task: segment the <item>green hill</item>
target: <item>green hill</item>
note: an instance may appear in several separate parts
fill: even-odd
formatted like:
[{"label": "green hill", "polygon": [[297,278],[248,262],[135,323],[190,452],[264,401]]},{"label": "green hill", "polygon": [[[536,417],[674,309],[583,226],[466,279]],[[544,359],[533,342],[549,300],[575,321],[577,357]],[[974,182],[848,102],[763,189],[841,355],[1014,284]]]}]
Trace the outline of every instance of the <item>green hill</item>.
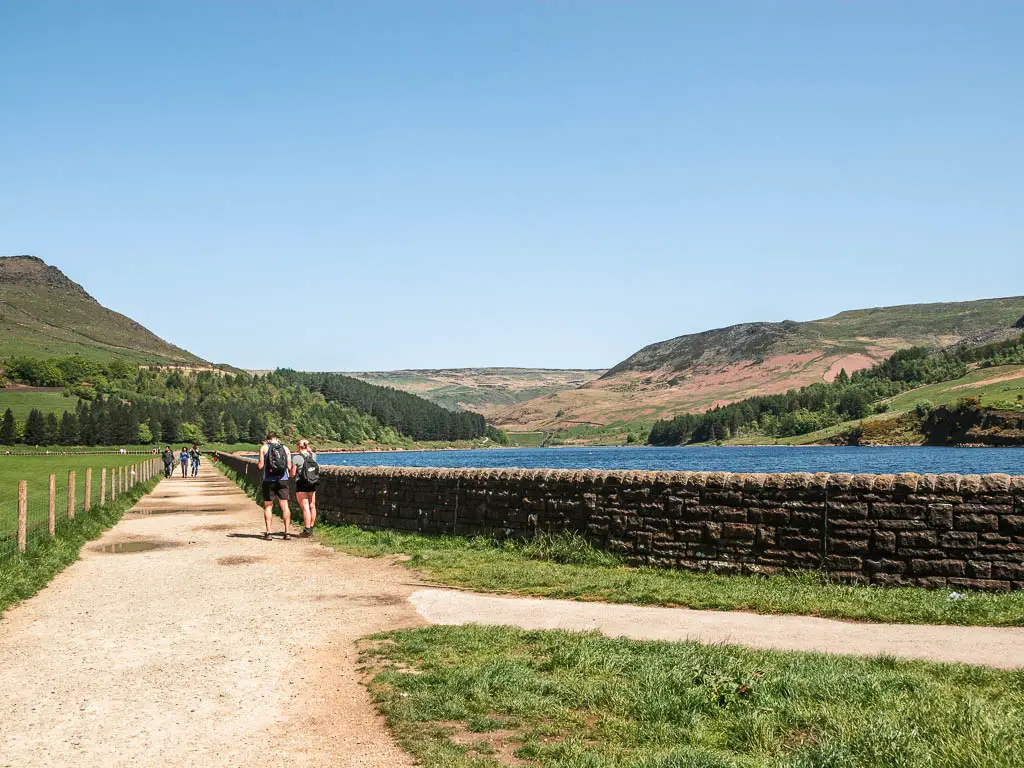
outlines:
[{"label": "green hill", "polygon": [[194,355],[163,340],[132,319],[103,307],[82,286],[68,278],[62,271],[33,256],[0,257],[0,360],[14,356],[51,357],[78,354],[97,360],[123,359],[139,363],[181,365],[206,367],[208,363]]}]

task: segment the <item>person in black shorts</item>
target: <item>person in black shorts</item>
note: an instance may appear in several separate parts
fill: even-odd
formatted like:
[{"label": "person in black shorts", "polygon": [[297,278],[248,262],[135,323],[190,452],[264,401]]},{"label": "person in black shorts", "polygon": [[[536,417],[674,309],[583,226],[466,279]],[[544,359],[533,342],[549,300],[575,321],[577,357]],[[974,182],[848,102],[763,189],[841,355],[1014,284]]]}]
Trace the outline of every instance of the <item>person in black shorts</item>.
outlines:
[{"label": "person in black shorts", "polygon": [[302,511],[304,528],[301,537],[306,538],[312,536],[316,518],[316,491],[319,479],[319,470],[315,454],[311,449],[307,440],[302,439],[297,442],[297,451],[291,455],[292,459],[291,476],[295,481],[296,499]]},{"label": "person in black shorts", "polygon": [[270,540],[274,500],[278,501],[284,523],[284,540],[290,539],[289,527],[290,521],[289,492],[289,477],[291,469],[291,456],[287,448],[278,439],[275,433],[269,432],[265,443],[261,446],[257,466],[262,472],[262,495],[264,504],[265,522],[264,540]]}]

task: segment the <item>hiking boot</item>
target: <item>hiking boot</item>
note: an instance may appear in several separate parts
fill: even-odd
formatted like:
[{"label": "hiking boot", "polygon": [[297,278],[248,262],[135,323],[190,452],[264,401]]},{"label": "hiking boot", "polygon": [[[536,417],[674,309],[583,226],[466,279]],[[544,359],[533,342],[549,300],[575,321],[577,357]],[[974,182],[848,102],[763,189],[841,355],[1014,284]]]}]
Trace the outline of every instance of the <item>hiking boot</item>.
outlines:
[{"label": "hiking boot", "polygon": [[291,539],[291,535],[288,531],[283,534],[283,540],[287,540],[286,541]]},{"label": "hiking boot", "polygon": [[299,536],[301,538],[310,538],[312,535],[312,528],[304,528]]},{"label": "hiking boot", "polygon": [[272,537],[270,532],[264,532],[263,537],[264,541],[271,541]]}]

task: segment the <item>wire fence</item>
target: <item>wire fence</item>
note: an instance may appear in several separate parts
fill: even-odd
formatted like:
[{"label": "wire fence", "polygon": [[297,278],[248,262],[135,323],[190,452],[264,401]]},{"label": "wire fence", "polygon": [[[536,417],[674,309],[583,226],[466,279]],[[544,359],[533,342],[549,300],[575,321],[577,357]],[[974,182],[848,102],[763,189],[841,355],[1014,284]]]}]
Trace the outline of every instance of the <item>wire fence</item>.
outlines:
[{"label": "wire fence", "polygon": [[26,553],[41,542],[51,538],[78,516],[90,513],[96,509],[114,501],[137,485],[154,477],[161,471],[158,457],[152,457],[140,462],[111,467],[82,467],[48,475],[48,479],[21,480],[0,484],[0,562],[5,562]]}]

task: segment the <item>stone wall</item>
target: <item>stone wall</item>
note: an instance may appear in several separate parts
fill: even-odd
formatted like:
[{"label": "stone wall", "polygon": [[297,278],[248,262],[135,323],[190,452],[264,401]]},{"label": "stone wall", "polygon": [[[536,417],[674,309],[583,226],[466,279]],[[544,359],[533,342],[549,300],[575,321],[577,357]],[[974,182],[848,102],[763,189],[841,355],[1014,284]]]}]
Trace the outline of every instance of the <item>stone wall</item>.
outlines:
[{"label": "stone wall", "polygon": [[[323,466],[317,506],[325,521],[436,534],[528,537],[542,531],[581,533],[596,545],[623,554],[631,564],[725,572],[767,573],[800,569],[821,569],[844,582],[999,590],[1024,589],[1024,475],[956,475],[742,474],[695,472],[427,469]],[[222,455],[223,462],[257,479],[254,466],[242,458]]]}]

